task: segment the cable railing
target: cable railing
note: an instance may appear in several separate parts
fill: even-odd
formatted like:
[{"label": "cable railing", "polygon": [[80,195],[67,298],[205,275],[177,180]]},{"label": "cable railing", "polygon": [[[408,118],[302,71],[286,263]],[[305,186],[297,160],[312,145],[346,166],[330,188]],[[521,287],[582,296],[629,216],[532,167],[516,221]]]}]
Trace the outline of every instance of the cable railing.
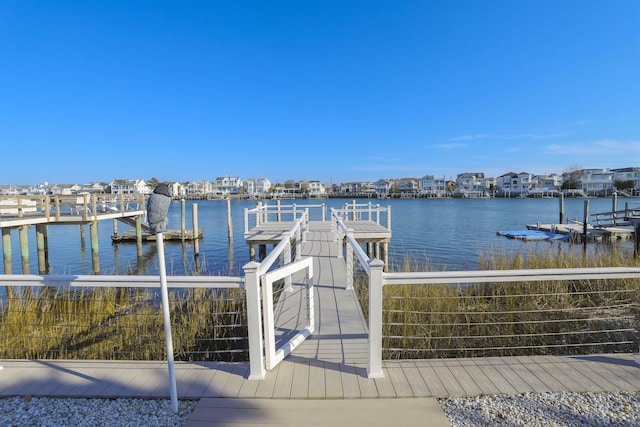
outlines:
[{"label": "cable railing", "polygon": [[336,240],[345,246],[338,256],[345,257],[347,269],[347,288],[354,288],[362,294],[360,300],[369,321],[369,364],[367,375],[371,378],[382,377],[382,359],[509,355],[522,354],[575,354],[580,353],[637,351],[640,340],[637,312],[640,305],[640,267],[612,267],[422,272],[384,272],[384,263],[377,259],[370,259],[349,230],[342,217],[346,212],[332,211],[332,217],[336,224]]}]

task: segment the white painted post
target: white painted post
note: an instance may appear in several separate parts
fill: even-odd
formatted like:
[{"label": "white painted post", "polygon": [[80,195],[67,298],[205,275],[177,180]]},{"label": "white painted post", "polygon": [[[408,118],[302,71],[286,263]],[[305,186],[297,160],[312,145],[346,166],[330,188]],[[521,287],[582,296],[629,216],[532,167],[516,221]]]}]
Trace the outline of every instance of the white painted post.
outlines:
[{"label": "white painted post", "polygon": [[347,232],[346,257],[346,269],[347,279],[346,290],[353,290],[354,286],[354,250],[350,243],[349,245],[348,239],[353,237],[354,229],[348,229]]},{"label": "white painted post", "polygon": [[369,265],[370,269],[369,286],[369,364],[367,372],[368,378],[383,378],[382,365],[382,302],[383,274],[384,262],[378,259],[373,259]]},{"label": "white painted post", "polygon": [[[291,244],[292,236],[290,232],[283,232],[283,239],[286,239],[287,243],[287,246],[282,253],[283,257],[283,265],[289,265],[292,261],[292,246]],[[292,283],[292,277],[293,276],[289,275],[284,278],[285,283],[284,288],[285,292],[293,292]],[[296,257],[297,257],[300,249],[296,242]]]},{"label": "white painted post", "polygon": [[388,205],[387,210],[387,227],[388,231],[391,231],[391,207],[392,206]]},{"label": "white painted post", "polygon": [[296,251],[295,258],[296,261],[301,259],[301,252],[302,236],[302,232],[300,228],[300,227],[296,230],[296,234],[295,243],[296,246],[295,253]]},{"label": "white painted post", "polygon": [[165,256],[164,252],[163,237],[162,233],[156,233],[156,240],[158,255],[159,270],[161,290],[161,294],[164,328],[170,385],[171,407],[173,413],[178,413],[177,389],[175,372],[174,367],[174,359],[170,317],[170,311],[168,295],[166,272]]},{"label": "white painted post", "polygon": [[243,267],[245,275],[245,288],[247,313],[249,348],[249,355],[250,371],[248,379],[252,380],[265,378],[265,370],[263,360],[263,347],[262,324],[260,289],[258,270],[260,264],[254,261],[251,261]]}]

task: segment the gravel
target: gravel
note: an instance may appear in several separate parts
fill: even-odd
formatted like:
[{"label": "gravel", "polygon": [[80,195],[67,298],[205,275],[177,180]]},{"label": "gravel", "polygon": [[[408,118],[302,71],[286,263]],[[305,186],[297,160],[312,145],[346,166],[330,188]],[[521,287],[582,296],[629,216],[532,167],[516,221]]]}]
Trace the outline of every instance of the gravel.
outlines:
[{"label": "gravel", "polygon": [[[478,397],[439,399],[439,403],[448,417],[453,427],[506,426],[577,426],[581,427],[604,426],[640,426],[640,393],[623,392],[601,393],[580,393],[561,392],[557,393],[527,393],[516,395],[492,395]],[[172,413],[169,400],[147,399],[41,398],[28,397],[0,398],[0,426],[13,427],[21,426],[38,427],[104,426],[114,427],[125,426],[145,427],[184,426],[198,401],[180,401],[178,414]]]},{"label": "gravel", "polygon": [[170,400],[146,399],[110,399],[88,398],[32,398],[28,397],[13,397],[0,399],[0,427],[40,427],[105,426],[113,427],[124,426],[149,427],[172,426],[185,426],[186,422],[196,405],[198,401],[179,401],[177,414],[172,413]]},{"label": "gravel", "polygon": [[559,392],[557,393],[527,393],[516,395],[494,395],[466,398],[439,399],[441,406],[454,427],[503,426],[578,426],[582,427],[601,426],[640,426],[640,393],[623,392],[601,393],[581,393]]}]

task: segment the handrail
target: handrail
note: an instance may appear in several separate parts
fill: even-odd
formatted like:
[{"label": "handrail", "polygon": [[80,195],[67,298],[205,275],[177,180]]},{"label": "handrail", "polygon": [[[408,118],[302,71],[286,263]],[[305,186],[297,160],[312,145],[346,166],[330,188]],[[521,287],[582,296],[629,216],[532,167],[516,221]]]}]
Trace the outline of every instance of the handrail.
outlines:
[{"label": "handrail", "polygon": [[4,218],[24,218],[25,213],[38,212],[45,215],[48,220],[52,215],[57,219],[68,213],[62,209],[69,208],[69,214],[81,215],[85,221],[96,217],[99,208],[105,212],[121,212],[144,209],[144,204],[147,196],[141,193],[129,194],[88,194],[84,193],[71,195],[19,196],[0,196],[0,212]]},{"label": "handrail", "polygon": [[431,272],[383,273],[384,263],[376,259],[370,263],[369,286],[369,363],[367,371],[369,378],[383,378],[382,367],[382,327],[383,287],[387,285],[422,284],[437,284],[507,282],[519,282],[579,280],[628,279],[640,279],[640,267],[604,267],[582,268],[494,270]]},{"label": "handrail", "polygon": [[[252,215],[256,218],[253,222],[257,226],[263,223],[270,222],[283,222],[282,216],[290,217],[289,221],[295,221],[300,218],[306,213],[308,222],[310,215],[309,210],[313,208],[321,208],[321,222],[326,220],[326,204],[309,204],[297,205],[299,204],[283,205],[278,202],[274,205],[264,204],[260,201],[257,206],[253,208],[244,208],[244,216],[245,234],[249,233],[250,225],[250,216]],[[272,215],[276,215],[275,220],[270,220]]]},{"label": "handrail", "polygon": [[[124,275],[44,275],[2,274],[0,278],[0,286],[35,286],[40,287],[44,286],[61,287],[114,287],[151,288],[160,286],[158,276],[148,275],[138,275],[134,276]],[[167,276],[167,286],[173,288],[244,288],[245,279],[241,277],[225,276]]]},{"label": "handrail", "polygon": [[[297,244],[300,240],[297,236],[301,235],[304,222],[304,217],[296,221],[295,223],[287,232],[283,233],[284,237],[260,264],[258,271],[259,276],[266,273],[290,244],[290,237],[295,235]],[[300,251],[298,249],[295,254],[299,256]]]}]

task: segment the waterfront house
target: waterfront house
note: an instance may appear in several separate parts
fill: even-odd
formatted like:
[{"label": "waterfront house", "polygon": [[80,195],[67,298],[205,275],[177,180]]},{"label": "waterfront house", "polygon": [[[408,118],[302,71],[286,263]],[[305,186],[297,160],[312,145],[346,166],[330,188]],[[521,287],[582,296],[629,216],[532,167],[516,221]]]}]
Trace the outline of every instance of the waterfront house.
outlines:
[{"label": "waterfront house", "polygon": [[301,183],[301,187],[304,188],[304,193],[307,197],[312,198],[322,198],[326,197],[327,193],[324,185],[319,181],[315,180],[313,181],[304,181]]},{"label": "waterfront house", "polygon": [[607,169],[591,168],[593,169],[582,169],[578,171],[577,178],[577,188],[582,190],[586,195],[597,196],[605,196],[610,194],[614,191],[613,182],[613,173]]},{"label": "waterfront house", "polygon": [[415,178],[400,178],[397,184],[398,192],[405,195],[414,195],[418,194],[419,190],[419,180]]},{"label": "waterfront house", "polygon": [[80,192],[93,194],[96,193],[104,193],[108,187],[109,185],[108,183],[100,182],[91,182],[86,184],[82,184],[81,187]]},{"label": "waterfront house", "polygon": [[234,177],[224,176],[222,177],[217,177],[215,181],[216,192],[223,195],[234,194],[240,194],[244,187],[244,182],[238,177]]},{"label": "waterfront house", "polygon": [[627,167],[625,168],[611,169],[613,176],[614,185],[616,183],[620,183],[629,182],[630,186],[629,190],[631,195],[640,195],[640,167]]},{"label": "waterfront house", "polygon": [[51,187],[51,194],[56,195],[69,195],[78,194],[81,190],[81,186],[77,184],[56,184]]},{"label": "waterfront house", "polygon": [[438,178],[433,175],[426,175],[420,179],[418,184],[419,186],[419,191],[420,195],[431,197],[442,197],[446,195],[446,177]]},{"label": "waterfront house", "polygon": [[246,182],[247,194],[259,196],[260,195],[265,195],[269,194],[270,188],[271,190],[272,185],[271,181],[267,178],[249,178]]},{"label": "waterfront house", "polygon": [[496,178],[495,188],[501,193],[506,196],[512,196],[527,195],[531,189],[535,187],[536,180],[533,174],[526,172],[516,173],[510,172]]},{"label": "waterfront house", "polygon": [[150,194],[154,190],[145,180],[141,179],[136,179],[132,180],[126,179],[114,179],[111,183],[111,194]]},{"label": "waterfront house", "polygon": [[456,187],[455,194],[464,197],[480,197],[484,195],[487,188],[484,173],[478,172],[465,172],[457,175],[456,182]]},{"label": "waterfront house", "polygon": [[375,193],[380,197],[388,196],[390,192],[392,187],[393,181],[389,179],[379,179],[373,184]]}]

